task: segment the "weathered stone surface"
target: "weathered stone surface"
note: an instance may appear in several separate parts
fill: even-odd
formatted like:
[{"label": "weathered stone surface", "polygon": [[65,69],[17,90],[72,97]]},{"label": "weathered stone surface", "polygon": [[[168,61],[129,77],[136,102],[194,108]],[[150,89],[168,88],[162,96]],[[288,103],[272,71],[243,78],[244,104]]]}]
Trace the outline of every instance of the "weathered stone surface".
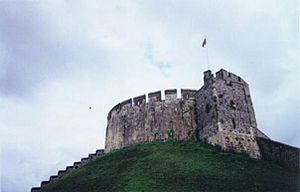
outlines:
[{"label": "weathered stone surface", "polygon": [[243,79],[231,73],[224,70],[218,71],[215,78],[210,72],[206,72],[207,76],[204,78],[205,84],[198,92],[196,95],[197,121],[199,129],[199,133],[201,141],[206,141],[213,144],[221,146],[224,149],[232,149],[239,152],[243,151],[256,158],[260,157],[259,149],[255,138],[257,137],[257,127],[248,85]]},{"label": "weathered stone surface", "polygon": [[89,160],[89,158],[87,157],[83,158],[81,160],[81,165],[85,165]]},{"label": "weathered stone surface", "polygon": [[62,170],[58,171],[58,175],[57,173],[58,178],[59,178],[63,177],[66,173],[66,170]]},{"label": "weathered stone surface", "polygon": [[42,188],[48,185],[49,183],[49,181],[42,181],[41,184],[41,188]]},{"label": "weathered stone surface", "polygon": [[81,166],[81,162],[74,162],[73,165],[74,168],[76,169],[80,167]]},{"label": "weathered stone surface", "polygon": [[54,175],[56,176],[50,176],[49,181],[51,183],[55,182],[59,179],[58,176]]},{"label": "weathered stone surface", "polygon": [[106,135],[106,141],[105,148],[106,152],[115,149],[130,145],[148,142],[156,140],[176,139],[181,140],[194,139],[195,137],[196,124],[195,119],[195,101],[193,97],[196,91],[194,90],[184,91],[184,96],[188,95],[191,97],[186,97],[179,99],[177,97],[177,89],[165,90],[166,100],[161,100],[161,92],[150,93],[148,96],[149,100],[147,104],[144,95],[136,98],[134,98],[134,106],[124,106],[119,109],[115,109],[111,110],[108,120]]},{"label": "weathered stone surface", "polygon": [[76,169],[72,166],[67,166],[66,169],[66,174],[67,174],[73,171],[74,170]]},{"label": "weathered stone surface", "polygon": [[95,154],[96,156],[100,156],[104,154],[104,150],[103,149],[100,149],[96,150]]},{"label": "weathered stone surface", "polygon": [[260,148],[261,154],[263,159],[270,160],[287,167],[295,168],[299,170],[300,158],[300,149],[295,147],[290,146],[278,142],[263,138],[257,138],[257,141]]},{"label": "weathered stone surface", "polygon": [[148,101],[151,102],[158,102],[159,101],[160,103],[161,99],[161,91],[156,91],[158,92],[153,92],[148,94]]},{"label": "weathered stone surface", "polygon": [[251,157],[260,158],[260,152],[256,141],[256,137],[263,137],[268,139],[268,137],[258,130],[248,84],[243,79],[236,75],[222,69],[216,73],[216,77],[209,71],[204,71],[204,86],[199,90],[181,89],[181,99],[177,98],[177,90],[173,89],[165,90],[165,100],[161,100],[161,92],[159,91],[148,94],[148,104],[145,95],[133,98],[133,106],[130,99],[115,106],[109,113],[106,135],[105,152],[126,146],[157,140],[178,139],[176,140],[198,139],[212,144],[221,146],[224,149],[232,149],[239,152],[247,152]]}]

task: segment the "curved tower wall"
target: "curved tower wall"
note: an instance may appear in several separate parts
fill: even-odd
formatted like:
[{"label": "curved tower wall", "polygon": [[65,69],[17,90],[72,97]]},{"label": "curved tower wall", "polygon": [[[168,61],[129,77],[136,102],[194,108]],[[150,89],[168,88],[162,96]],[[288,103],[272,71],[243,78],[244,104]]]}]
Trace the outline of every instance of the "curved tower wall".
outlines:
[{"label": "curved tower wall", "polygon": [[146,95],[144,95],[130,99],[116,105],[109,113],[107,119],[108,122],[106,131],[105,150],[106,152],[126,146],[148,142],[158,140],[162,140],[173,139],[182,140],[195,139],[196,124],[195,113],[195,96],[197,90],[181,89],[181,98],[177,98],[177,89],[165,90],[165,100],[161,100],[161,91],[150,93],[148,95],[148,103],[146,103]]}]

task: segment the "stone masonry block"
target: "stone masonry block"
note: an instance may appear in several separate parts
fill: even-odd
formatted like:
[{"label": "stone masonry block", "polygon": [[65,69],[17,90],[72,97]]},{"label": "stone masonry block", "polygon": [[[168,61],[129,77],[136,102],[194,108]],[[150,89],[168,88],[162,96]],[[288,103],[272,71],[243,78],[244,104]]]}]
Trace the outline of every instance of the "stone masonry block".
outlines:
[{"label": "stone masonry block", "polygon": [[134,98],[133,99],[134,106],[138,106],[142,104],[145,104],[146,102],[146,95],[142,95]]},{"label": "stone masonry block", "polygon": [[161,91],[155,91],[157,92],[152,92],[148,94],[148,101],[150,102],[154,102],[161,101]]}]

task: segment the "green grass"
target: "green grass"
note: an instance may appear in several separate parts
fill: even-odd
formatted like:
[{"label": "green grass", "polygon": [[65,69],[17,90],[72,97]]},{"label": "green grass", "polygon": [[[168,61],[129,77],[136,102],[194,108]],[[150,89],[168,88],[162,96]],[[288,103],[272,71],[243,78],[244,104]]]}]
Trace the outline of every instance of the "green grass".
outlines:
[{"label": "green grass", "polygon": [[175,142],[170,141],[168,142],[159,142],[125,148],[111,152],[91,162],[66,176],[56,183],[50,185],[43,191],[50,192],[137,192],[192,192],[196,191],[207,192],[218,192],[222,191],[235,192],[252,192],[259,191],[286,192],[299,191],[299,171],[285,168],[271,162],[249,158],[247,155],[221,151],[220,149],[209,145],[198,142],[185,142],[181,141]]}]

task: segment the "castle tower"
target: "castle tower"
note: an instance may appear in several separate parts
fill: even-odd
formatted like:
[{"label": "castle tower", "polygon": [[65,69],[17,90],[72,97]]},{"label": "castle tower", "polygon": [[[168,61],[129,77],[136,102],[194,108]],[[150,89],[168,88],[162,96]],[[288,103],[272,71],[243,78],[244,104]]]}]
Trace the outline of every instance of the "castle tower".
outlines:
[{"label": "castle tower", "polygon": [[165,99],[161,99],[161,91],[152,92],[148,94],[148,102],[146,102],[146,95],[139,96],[120,103],[113,107],[109,113],[107,119],[107,123],[105,145],[105,151],[108,152],[114,149],[121,148],[127,146],[153,141],[174,139],[175,140],[194,140],[195,138],[196,123],[195,118],[195,98],[196,90],[185,89],[181,89],[181,98],[177,98],[177,89],[169,89],[165,91]]},{"label": "castle tower", "polygon": [[108,114],[105,145],[106,152],[127,146],[158,140],[167,140],[171,139],[180,140],[199,140],[220,146],[224,149],[232,149],[239,152],[245,152],[251,156],[256,158],[260,158],[260,153],[256,138],[258,137],[267,138],[264,134],[257,129],[256,121],[249,90],[249,86],[243,79],[236,75],[221,69],[215,76],[209,71],[204,72],[204,85],[198,90],[181,89],[181,98],[177,98],[177,90],[173,89],[165,90],[165,100],[162,100],[160,91],[149,93],[147,102],[145,94],[122,102],[113,107]]},{"label": "castle tower", "polygon": [[196,93],[196,117],[199,134],[199,139],[212,144],[221,146],[224,149],[232,149],[239,152],[246,152],[251,156],[257,158],[261,157],[258,145],[256,141],[256,136],[268,138],[256,128],[257,126],[255,116],[248,85],[243,79],[236,75],[222,69],[216,73],[216,77],[209,71],[204,72],[204,86]]}]

